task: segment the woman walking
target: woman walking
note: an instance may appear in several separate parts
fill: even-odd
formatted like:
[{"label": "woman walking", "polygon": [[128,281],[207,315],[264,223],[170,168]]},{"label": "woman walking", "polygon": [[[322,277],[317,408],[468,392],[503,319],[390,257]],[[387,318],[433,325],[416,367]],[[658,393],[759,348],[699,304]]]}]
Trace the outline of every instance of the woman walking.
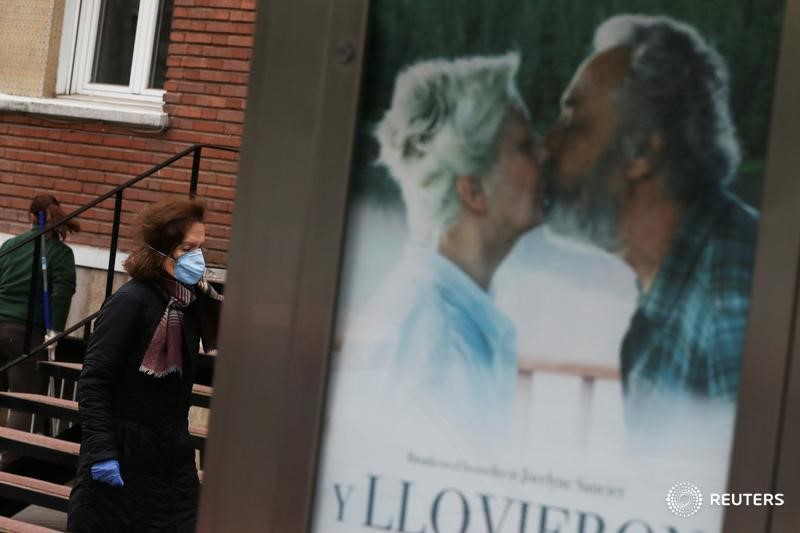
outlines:
[{"label": "woman walking", "polygon": [[124,264],[132,278],[104,304],[88,347],[78,389],[82,436],[78,477],[70,498],[68,528],[74,532],[192,532],[195,527],[199,481],[195,464],[195,452],[188,430],[188,413],[193,382],[193,372],[201,338],[205,349],[214,348],[220,298],[202,277],[205,269],[202,247],[205,241],[204,206],[195,200],[176,200],[154,205],[143,213],[138,226],[139,242]]}]

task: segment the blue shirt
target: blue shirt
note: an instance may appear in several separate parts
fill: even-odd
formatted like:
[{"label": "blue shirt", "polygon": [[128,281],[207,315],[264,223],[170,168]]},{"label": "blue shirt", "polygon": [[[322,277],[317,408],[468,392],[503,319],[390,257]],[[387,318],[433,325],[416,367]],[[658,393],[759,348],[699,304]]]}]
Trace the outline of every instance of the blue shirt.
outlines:
[{"label": "blue shirt", "polygon": [[497,309],[490,294],[483,290],[457,266],[435,251],[409,245],[401,262],[375,295],[356,326],[348,333],[342,353],[367,368],[375,390],[397,393],[406,401],[420,402],[460,426],[491,424],[510,418],[516,384],[517,364],[514,328],[509,319]]},{"label": "blue shirt", "polygon": [[689,396],[702,399],[735,401],[739,386],[742,352],[746,326],[758,223],[757,214],[729,193],[719,190],[686,210],[668,252],[649,292],[640,294],[638,307],[632,318],[621,348],[621,365],[627,412],[648,410],[651,402]]}]

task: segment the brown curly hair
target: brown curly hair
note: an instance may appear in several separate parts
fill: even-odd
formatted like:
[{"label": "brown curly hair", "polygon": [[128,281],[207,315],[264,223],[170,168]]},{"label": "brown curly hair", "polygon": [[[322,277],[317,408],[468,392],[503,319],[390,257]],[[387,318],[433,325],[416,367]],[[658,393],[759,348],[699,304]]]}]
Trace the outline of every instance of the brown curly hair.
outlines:
[{"label": "brown curly hair", "polygon": [[203,221],[205,207],[201,201],[193,199],[172,199],[151,205],[142,212],[138,218],[136,228],[138,242],[125,261],[123,265],[126,270],[133,278],[141,280],[155,279],[160,277],[163,267],[163,256],[157,252],[169,255],[182,243],[188,230],[194,223]]}]

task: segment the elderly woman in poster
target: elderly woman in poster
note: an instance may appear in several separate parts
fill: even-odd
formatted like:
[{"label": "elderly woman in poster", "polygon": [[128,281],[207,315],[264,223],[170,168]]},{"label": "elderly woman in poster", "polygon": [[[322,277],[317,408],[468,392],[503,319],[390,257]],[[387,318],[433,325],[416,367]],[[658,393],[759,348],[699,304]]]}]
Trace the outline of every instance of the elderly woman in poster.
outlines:
[{"label": "elderly woman in poster", "polygon": [[366,368],[366,379],[379,397],[388,394],[402,401],[404,417],[408,418],[410,403],[445,424],[472,428],[505,420],[512,407],[517,373],[517,360],[514,326],[493,302],[491,290],[493,274],[519,238],[542,220],[538,199],[537,139],[529,126],[527,110],[513,83],[520,59],[514,53],[505,56],[425,61],[409,67],[397,77],[392,104],[377,129],[381,160],[399,186],[405,204],[408,238],[404,255],[346,338],[342,354]]}]

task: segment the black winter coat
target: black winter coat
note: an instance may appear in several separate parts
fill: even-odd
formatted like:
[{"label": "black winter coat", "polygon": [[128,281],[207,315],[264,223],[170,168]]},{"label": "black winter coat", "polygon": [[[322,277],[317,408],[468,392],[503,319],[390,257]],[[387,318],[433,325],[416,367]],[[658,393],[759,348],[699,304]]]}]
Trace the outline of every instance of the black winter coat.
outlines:
[{"label": "black winter coat", "polygon": [[[68,530],[75,533],[170,532],[193,532],[196,520],[199,482],[195,462],[195,451],[188,432],[188,411],[190,406],[194,364],[199,350],[199,324],[195,301],[184,310],[184,332],[183,373],[156,379],[139,371],[141,360],[168,302],[168,294],[158,283],[132,280],[121,287],[103,306],[88,347],[78,386],[78,398],[82,428],[82,438],[77,482],[72,490],[69,503]],[[91,464],[108,459],[119,460],[124,487],[114,487],[91,479]]]}]

